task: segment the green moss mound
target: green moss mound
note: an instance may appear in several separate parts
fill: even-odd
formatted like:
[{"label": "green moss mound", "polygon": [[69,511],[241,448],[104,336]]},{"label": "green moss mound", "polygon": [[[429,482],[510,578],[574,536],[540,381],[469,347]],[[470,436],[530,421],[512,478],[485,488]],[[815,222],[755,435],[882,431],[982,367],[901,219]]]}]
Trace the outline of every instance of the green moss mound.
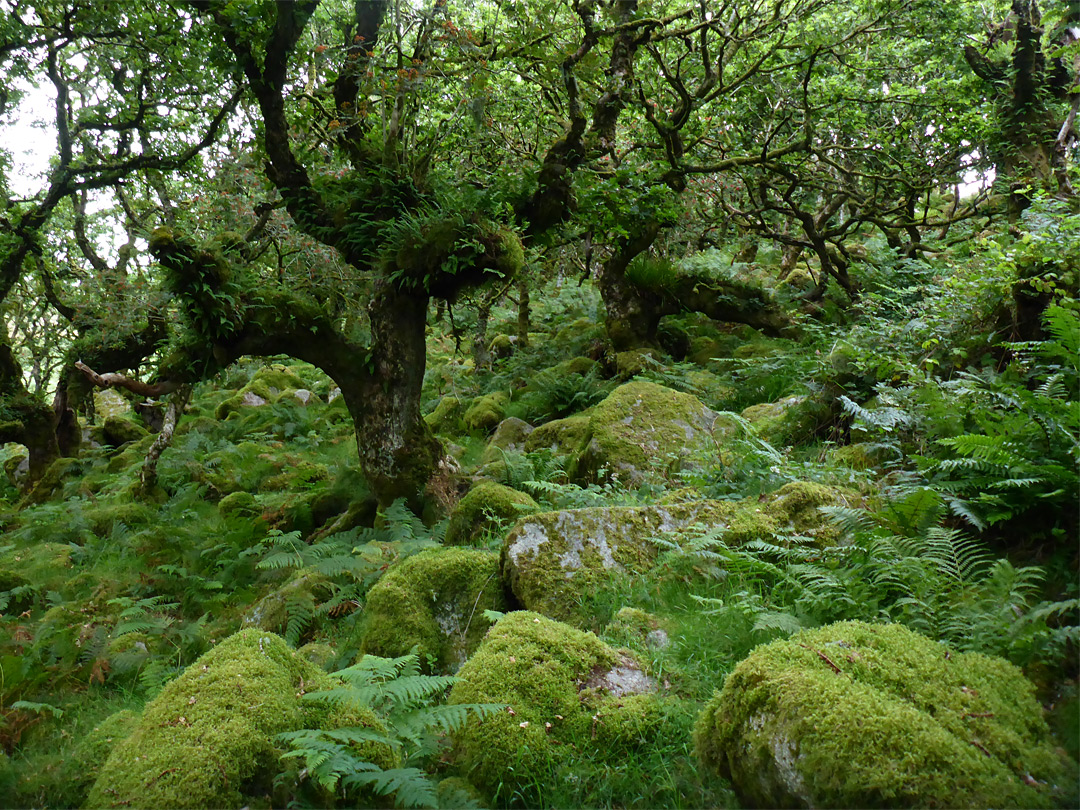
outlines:
[{"label": "green moss mound", "polygon": [[464,405],[458,397],[446,396],[441,398],[433,411],[424,417],[428,425],[434,433],[449,435],[456,433],[460,430],[465,409]]},{"label": "green moss mound", "polygon": [[597,406],[590,418],[589,429],[579,455],[571,464],[568,473],[573,480],[592,483],[604,477],[616,478],[629,485],[639,484],[653,474],[677,471],[694,465],[696,458],[713,453],[712,429],[717,415],[695,397],[647,381],[634,381],[619,387]]},{"label": "green moss mound", "polygon": [[527,452],[535,452],[542,449],[547,449],[557,456],[566,456],[577,452],[582,445],[589,430],[590,419],[589,415],[576,415],[565,418],[553,420],[534,429],[526,439],[525,448]]},{"label": "green moss mound", "polygon": [[468,430],[487,433],[494,430],[505,417],[505,410],[510,400],[509,395],[503,390],[475,398],[462,417],[463,423]]},{"label": "green moss mound", "polygon": [[444,541],[448,546],[479,544],[487,534],[497,532],[508,523],[512,524],[524,515],[540,512],[540,507],[529,495],[491,481],[482,481],[472,488],[458,503],[451,514]]},{"label": "green moss mound", "polygon": [[588,746],[598,759],[618,760],[649,744],[663,729],[665,708],[634,660],[587,633],[527,611],[509,613],[492,628],[477,651],[462,668],[448,700],[452,703],[505,703],[508,709],[457,732],[452,756],[472,784],[489,794],[514,795],[516,790],[525,789],[565,758],[572,756],[572,745]]},{"label": "green moss mound", "polygon": [[[385,730],[368,710],[354,710],[346,716],[300,699],[305,692],[333,688],[338,682],[288,648],[279,636],[250,628],[233,635],[192,664],[179,678],[169,684],[147,707],[131,735],[112,750],[90,792],[85,807],[225,808],[242,806],[248,801],[247,785],[264,784],[282,769],[274,736],[289,730],[360,725],[381,731]],[[386,746],[364,744],[372,749],[362,753],[381,766],[392,767],[396,759]]]},{"label": "green moss mound", "polygon": [[831,421],[833,414],[830,407],[812,397],[798,395],[787,397],[776,402],[754,405],[743,410],[741,416],[753,425],[757,434],[762,438],[777,447],[786,446],[810,439],[821,427]]},{"label": "green moss mound", "polygon": [[129,418],[123,416],[111,415],[106,418],[103,427],[104,443],[117,447],[139,440],[148,435],[146,428]]},{"label": "green moss mound", "polygon": [[734,546],[754,539],[773,539],[777,533],[790,532],[815,539],[821,546],[835,543],[838,532],[819,510],[822,505],[855,505],[853,493],[808,482],[793,482],[762,499],[754,498],[734,501],[687,500],[645,507],[598,507],[539,513],[521,518],[504,539],[501,564],[504,579],[523,607],[580,627],[595,628],[609,617],[595,614],[593,596],[615,579],[644,572],[655,565],[660,549],[654,538],[685,530],[695,534],[706,529],[721,529],[723,542]]},{"label": "green moss mound", "polygon": [[219,403],[215,409],[215,417],[220,420],[228,418],[232,413],[236,413],[247,407],[256,407],[280,399],[283,393],[297,389],[308,389],[306,382],[284,366],[275,365],[261,369],[234,395]]},{"label": "green moss mound", "polygon": [[139,719],[139,715],[133,711],[125,709],[110,715],[87,734],[76,746],[69,761],[65,765],[65,777],[83,798],[96,779],[101,768],[107,760],[114,747],[132,733]]},{"label": "green moss mound", "polygon": [[809,631],[760,647],[738,665],[701,715],[694,734],[697,753],[704,766],[730,778],[745,803],[765,807],[1045,807],[1076,797],[1067,783],[1065,762],[1048,741],[1048,730],[1032,686],[1015,667],[1003,660],[973,653],[956,653],[901,626],[845,622]]},{"label": "green moss mound", "polygon": [[498,572],[498,557],[497,553],[468,549],[429,549],[404,560],[391,568],[370,591],[364,611],[361,651],[385,657],[401,656],[417,646],[422,660],[428,656],[439,670],[455,670],[477,646],[490,625],[484,614],[485,610],[506,611],[507,604]]}]

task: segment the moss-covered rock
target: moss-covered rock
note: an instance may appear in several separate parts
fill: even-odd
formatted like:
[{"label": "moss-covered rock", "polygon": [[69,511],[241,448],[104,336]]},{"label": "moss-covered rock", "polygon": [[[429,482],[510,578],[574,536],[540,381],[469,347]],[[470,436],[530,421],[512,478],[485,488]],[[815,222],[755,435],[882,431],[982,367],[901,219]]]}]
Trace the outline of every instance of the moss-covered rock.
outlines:
[{"label": "moss-covered rock", "polygon": [[118,391],[114,389],[95,389],[93,393],[94,410],[96,414],[107,418],[113,416],[125,416],[132,413],[132,407],[128,400]]},{"label": "moss-covered rock", "polygon": [[829,423],[833,415],[830,408],[813,397],[801,395],[793,395],[774,402],[751,406],[742,411],[741,416],[754,425],[755,430],[760,437],[777,447],[787,446],[810,439],[820,428]]},{"label": "moss-covered rock", "polygon": [[447,546],[478,544],[486,535],[516,521],[523,516],[540,511],[539,505],[527,494],[491,481],[480,481],[458,502],[451,514],[444,541]]},{"label": "moss-covered rock", "polygon": [[327,577],[307,569],[303,569],[295,573],[280,587],[268,594],[253,605],[243,617],[244,627],[256,627],[260,629],[289,636],[294,640],[299,640],[312,623],[316,607],[331,598],[334,592],[334,587]]},{"label": "moss-covered rock", "polygon": [[505,416],[505,410],[510,401],[509,395],[504,391],[497,391],[474,399],[463,415],[463,423],[469,431],[489,432],[495,429]]},{"label": "moss-covered rock", "polygon": [[488,350],[493,358],[498,359],[503,359],[512,355],[514,351],[516,342],[516,336],[501,334],[495,336],[491,341],[488,347]]},{"label": "moss-covered rock", "polygon": [[570,455],[577,452],[581,447],[589,430],[590,416],[581,414],[551,421],[534,429],[527,438],[525,444],[525,452],[535,452],[542,449],[547,449],[554,455]]},{"label": "moss-covered rock", "polygon": [[712,336],[698,336],[691,339],[689,349],[687,353],[687,360],[701,366],[707,366],[716,359],[730,356],[732,348],[729,344]]},{"label": "moss-covered rock", "polygon": [[29,459],[27,453],[19,451],[13,453],[6,458],[3,463],[4,472],[9,482],[16,487],[21,487],[27,479],[29,467]]},{"label": "moss-covered rock", "polygon": [[227,495],[218,502],[218,509],[224,515],[232,515],[244,517],[251,517],[259,514],[261,510],[253,494],[246,491],[237,491]]},{"label": "moss-covered rock", "polygon": [[689,531],[721,530],[720,538],[729,545],[791,533],[814,538],[822,545],[834,544],[838,534],[818,508],[827,505],[857,505],[856,495],[843,490],[805,482],[793,482],[761,499],[751,498],[738,501],[688,500],[646,507],[597,507],[536,514],[520,519],[503,542],[501,563],[503,578],[523,607],[581,627],[596,627],[608,617],[595,615],[591,598],[614,578],[649,570],[656,562],[660,548],[653,538],[685,529]]},{"label": "moss-covered rock", "polygon": [[561,347],[565,347],[567,352],[576,355],[586,355],[593,344],[605,342],[606,333],[604,325],[587,318],[580,318],[560,328],[553,338],[553,343]]},{"label": "moss-covered rock", "polygon": [[120,524],[130,528],[136,528],[147,525],[155,519],[156,512],[144,504],[131,501],[96,505],[86,508],[83,513],[92,531],[101,538],[110,533],[115,525]]},{"label": "moss-covered rock", "polygon": [[292,391],[299,389],[308,389],[305,381],[284,366],[274,365],[259,370],[243,388],[217,405],[215,409],[215,418],[223,420],[245,408],[258,407],[276,401],[288,392],[290,396]]},{"label": "moss-covered rock", "polygon": [[120,472],[134,465],[142,463],[146,456],[148,450],[157,437],[152,434],[148,434],[139,440],[125,445],[121,451],[111,458],[106,468],[108,473],[115,473]]},{"label": "moss-covered rock", "polygon": [[62,487],[65,482],[83,471],[83,464],[78,458],[63,457],[53,461],[23,499],[23,505],[40,504],[52,498]]},{"label": "moss-covered rock", "polygon": [[696,459],[713,454],[712,429],[717,415],[694,397],[650,382],[634,381],[619,387],[597,406],[590,417],[589,429],[579,455],[572,461],[568,473],[574,481],[595,482],[604,474],[631,485],[640,483],[654,473],[669,472],[690,467]]},{"label": "moss-covered rock", "polygon": [[470,549],[428,549],[391,567],[369,592],[361,628],[361,651],[387,657],[401,656],[417,646],[421,656],[435,659],[437,669],[454,671],[476,647],[490,625],[484,614],[485,610],[505,611],[507,607],[503,586],[498,576],[498,557],[496,553]]},{"label": "moss-covered rock", "polygon": [[138,441],[149,434],[146,428],[129,418],[122,416],[110,416],[105,419],[103,427],[103,433],[104,443],[115,447],[119,447],[129,443]]},{"label": "moss-covered rock", "polygon": [[[290,649],[279,636],[250,628],[233,635],[199,659],[149,703],[130,736],[114,747],[90,792],[85,807],[229,808],[242,806],[251,798],[245,791],[248,785],[259,785],[260,792],[282,768],[276,734],[297,729],[361,726],[378,731],[386,730],[367,709],[335,710],[300,700],[305,692],[333,688],[338,682]],[[384,767],[394,767],[397,759],[388,746],[365,742],[359,754]]]},{"label": "moss-covered rock", "polygon": [[1032,685],[1007,661],[972,653],[956,653],[901,626],[846,622],[800,633],[790,639],[761,646],[736,667],[700,717],[695,732],[696,751],[704,766],[730,778],[745,802],[760,807],[1045,807],[1064,802],[1073,807],[1076,796],[1062,757],[1054,751]]},{"label": "moss-covered rock", "polygon": [[75,747],[70,758],[64,765],[64,778],[69,781],[74,792],[84,798],[98,776],[100,770],[115,746],[132,733],[140,716],[132,710],[121,710],[110,715],[90,731]]},{"label": "moss-covered rock", "polygon": [[714,525],[734,520],[739,511],[734,502],[699,501],[663,507],[601,507],[542,513],[522,518],[508,534],[503,545],[501,561],[502,576],[514,595],[525,608],[577,626],[596,627],[600,623],[591,610],[589,599],[614,577],[646,571],[655,564],[659,549],[651,538],[696,523]]},{"label": "moss-covered rock", "polygon": [[617,377],[622,380],[627,380],[651,368],[656,368],[663,363],[657,351],[646,349],[635,349],[615,353],[615,368]]},{"label": "moss-covered rock", "polygon": [[423,417],[433,432],[445,435],[452,435],[461,431],[462,417],[465,411],[464,403],[456,397],[450,396],[445,396],[440,399],[433,411]]},{"label": "moss-covered rock", "polygon": [[527,438],[534,428],[520,418],[510,417],[500,422],[484,450],[480,460],[481,465],[502,460],[505,453],[524,451]]},{"label": "moss-covered rock", "polygon": [[660,734],[664,721],[663,700],[654,693],[655,686],[634,659],[600,641],[596,636],[527,611],[509,613],[492,628],[477,651],[462,668],[448,700],[452,703],[506,703],[507,709],[457,732],[452,755],[471,782],[490,796],[498,788],[511,795],[569,754],[568,745],[591,739],[591,750],[598,760],[623,761]]},{"label": "moss-covered rock", "polygon": [[637,608],[623,607],[614,616],[603,632],[606,637],[615,639],[620,643],[625,643],[637,648],[646,648],[663,649],[669,645],[670,639],[665,622],[656,616]]}]

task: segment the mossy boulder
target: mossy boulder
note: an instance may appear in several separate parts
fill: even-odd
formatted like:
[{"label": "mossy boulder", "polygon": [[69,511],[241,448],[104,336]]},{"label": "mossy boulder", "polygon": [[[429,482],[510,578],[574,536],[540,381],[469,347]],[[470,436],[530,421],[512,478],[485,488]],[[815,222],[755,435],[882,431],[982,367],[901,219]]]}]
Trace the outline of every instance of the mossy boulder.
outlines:
[{"label": "mossy boulder", "polygon": [[429,657],[435,661],[436,670],[452,671],[461,665],[478,644],[490,625],[484,614],[485,610],[506,611],[507,603],[498,572],[498,555],[493,552],[459,548],[428,549],[391,567],[369,592],[361,626],[361,652],[387,657],[405,655],[416,645],[422,658]]},{"label": "mossy boulder", "polygon": [[739,509],[733,502],[699,501],[663,507],[601,507],[540,513],[520,519],[504,540],[501,559],[502,576],[514,595],[525,608],[577,626],[596,627],[600,623],[590,610],[589,598],[616,577],[643,572],[654,566],[659,548],[651,538],[697,523],[712,525],[731,521]]},{"label": "mossy boulder", "polygon": [[844,490],[803,482],[793,482],[765,497],[731,501],[689,500],[644,507],[598,507],[541,513],[521,518],[507,535],[502,548],[501,568],[504,579],[516,598],[526,608],[578,626],[594,628],[607,617],[595,614],[590,599],[614,579],[649,570],[655,565],[660,549],[654,538],[685,530],[696,534],[707,529],[721,531],[720,539],[732,546],[765,537],[775,542],[786,533],[815,538],[822,547],[836,542],[838,532],[819,510],[824,505],[858,505],[857,496]]},{"label": "mossy boulder", "polygon": [[620,386],[597,406],[590,417],[589,428],[579,455],[572,461],[568,473],[572,479],[582,482],[594,482],[603,477],[615,478],[628,485],[638,485],[652,474],[673,472],[693,465],[698,459],[714,454],[712,431],[717,415],[695,397],[647,381],[635,381]]},{"label": "mossy boulder", "polygon": [[307,389],[309,384],[291,368],[278,364],[273,364],[262,368],[256,372],[251,381],[265,384],[271,388],[274,393],[282,393],[290,389]]},{"label": "mossy boulder", "polygon": [[510,401],[509,393],[502,391],[497,391],[474,399],[463,415],[463,423],[468,430],[487,433],[493,431],[505,417],[505,410]]},{"label": "mossy boulder", "polygon": [[523,420],[515,417],[509,417],[498,424],[481,457],[480,463],[485,464],[502,460],[505,453],[524,451],[527,439],[533,430],[533,427]]},{"label": "mossy boulder", "polygon": [[433,432],[446,435],[451,435],[460,431],[465,410],[464,403],[456,397],[450,396],[444,396],[439,401],[434,410],[423,418]]},{"label": "mossy boulder", "polygon": [[787,446],[810,439],[820,429],[831,421],[833,414],[830,407],[812,396],[800,395],[793,395],[771,403],[764,403],[748,407],[742,411],[741,416],[753,425],[756,433],[762,438],[773,445],[779,447]]},{"label": "mossy boulder", "polygon": [[30,505],[43,503],[53,497],[63,486],[66,481],[83,472],[83,463],[77,458],[63,457],[52,462],[24,498],[23,505]]},{"label": "mossy boulder", "polygon": [[13,453],[6,458],[3,463],[4,472],[9,482],[16,487],[21,487],[27,479],[29,467],[29,459],[26,453],[21,451]]},{"label": "mossy boulder", "polygon": [[557,345],[576,355],[586,355],[592,344],[605,342],[606,333],[604,325],[588,318],[580,318],[560,328],[555,335],[552,342]]},{"label": "mossy boulder", "polygon": [[651,368],[656,368],[663,364],[658,352],[646,349],[636,349],[619,352],[615,354],[615,364],[616,376],[622,380],[627,380]]},{"label": "mossy boulder", "polygon": [[64,764],[64,777],[69,783],[74,793],[84,799],[87,793],[97,778],[100,770],[116,745],[132,733],[139,719],[139,715],[135,711],[125,709],[111,714],[88,733],[75,747],[70,757]]},{"label": "mossy boulder", "polygon": [[553,420],[537,427],[530,433],[525,442],[525,452],[535,452],[542,449],[547,449],[554,455],[571,455],[580,449],[589,430],[590,419],[589,415],[575,415],[566,418]]},{"label": "mossy boulder", "polygon": [[1033,687],[1014,666],[1004,660],[973,653],[958,653],[900,626],[844,622],[809,631],[758,648],[735,668],[701,715],[694,732],[697,754],[705,767],[731,779],[743,802],[758,807],[1021,807],[1076,806],[1065,759],[1053,749]]},{"label": "mossy boulder", "polygon": [[224,515],[244,517],[252,517],[261,513],[261,509],[253,494],[246,491],[236,491],[225,496],[218,502],[218,509]]},{"label": "mossy boulder", "polygon": [[665,622],[658,617],[637,608],[623,607],[614,616],[603,632],[605,636],[626,643],[635,648],[663,649],[669,645],[670,639]]},{"label": "mossy boulder", "polygon": [[224,420],[234,413],[238,413],[245,408],[258,407],[277,401],[284,393],[299,389],[308,389],[305,381],[285,367],[276,365],[261,369],[234,395],[219,403],[215,409],[215,417],[220,420]]},{"label": "mossy boulder", "polygon": [[86,508],[83,514],[92,531],[100,537],[107,536],[113,529],[118,524],[131,528],[136,528],[147,525],[153,521],[157,514],[155,510],[141,503],[127,501],[123,502],[96,505]]},{"label": "mossy boulder", "polygon": [[570,755],[570,746],[588,740],[592,754],[599,760],[624,761],[661,734],[665,720],[663,699],[655,693],[655,685],[632,657],[605,644],[594,635],[530,612],[522,611],[506,614],[488,633],[480,647],[462,668],[449,697],[449,703],[505,703],[508,709],[469,725],[455,735],[452,757],[472,784],[490,796],[497,789],[513,796],[518,788],[528,788],[531,780]]},{"label": "mossy boulder", "polygon": [[[149,704],[130,735],[113,748],[88,796],[85,807],[231,808],[244,806],[252,798],[261,798],[266,786],[283,768],[277,734],[298,729],[361,726],[380,733],[386,730],[368,709],[340,710],[301,700],[305,692],[334,688],[339,682],[291,650],[279,636],[250,628],[235,634],[196,661]],[[388,746],[365,742],[357,753],[384,767],[394,767],[397,758]],[[259,792],[251,797],[248,787]]]},{"label": "mossy boulder", "polygon": [[148,435],[149,431],[132,419],[122,416],[110,416],[105,419],[103,427],[103,433],[104,443],[115,447],[119,447],[139,440]]},{"label": "mossy boulder", "polygon": [[691,339],[687,355],[687,360],[697,365],[707,366],[716,359],[730,356],[731,347],[728,343],[711,336],[698,336]]},{"label": "mossy boulder", "polygon": [[142,464],[150,447],[157,438],[152,434],[147,434],[142,439],[127,444],[114,456],[110,460],[106,468],[107,473],[115,473],[123,471],[136,464]]},{"label": "mossy boulder", "polygon": [[494,337],[488,346],[488,350],[493,358],[498,359],[503,359],[511,356],[514,352],[516,341],[516,336],[501,334]]},{"label": "mossy boulder", "polygon": [[94,410],[96,414],[107,418],[113,416],[125,416],[132,412],[131,404],[120,392],[114,389],[94,389],[93,394]]},{"label": "mossy boulder", "polygon": [[489,533],[496,531],[508,524],[512,524],[525,515],[541,511],[539,505],[529,495],[492,481],[481,481],[470,489],[454,508],[450,517],[444,541],[449,546],[477,544]]},{"label": "mossy boulder", "polygon": [[256,627],[260,629],[289,636],[294,640],[299,640],[301,636],[312,624],[316,607],[330,599],[334,593],[334,586],[327,577],[310,570],[302,569],[293,574],[283,585],[265,596],[253,605],[244,616],[243,623],[245,627]]}]

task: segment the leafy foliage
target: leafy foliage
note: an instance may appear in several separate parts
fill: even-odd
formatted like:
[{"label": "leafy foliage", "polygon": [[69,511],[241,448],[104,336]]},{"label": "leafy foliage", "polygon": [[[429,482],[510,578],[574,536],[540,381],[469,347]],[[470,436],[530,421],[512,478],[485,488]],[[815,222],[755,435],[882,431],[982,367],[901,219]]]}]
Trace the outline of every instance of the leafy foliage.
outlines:
[{"label": "leafy foliage", "polygon": [[[301,759],[310,777],[324,789],[349,797],[360,797],[367,789],[381,796],[392,796],[397,807],[439,807],[438,796],[433,783],[421,768],[438,750],[442,736],[463,727],[472,718],[480,719],[504,708],[494,704],[440,704],[436,702],[456,680],[453,676],[430,676],[421,674],[419,657],[414,653],[400,658],[389,659],[366,655],[355,665],[335,673],[346,682],[341,688],[305,695],[305,700],[346,708],[358,706],[372,709],[387,726],[387,734],[381,734],[358,728],[327,730],[303,730],[280,735],[279,739],[291,747],[286,756]],[[385,743],[400,751],[402,767],[386,769],[358,758],[351,747],[364,742]]]}]

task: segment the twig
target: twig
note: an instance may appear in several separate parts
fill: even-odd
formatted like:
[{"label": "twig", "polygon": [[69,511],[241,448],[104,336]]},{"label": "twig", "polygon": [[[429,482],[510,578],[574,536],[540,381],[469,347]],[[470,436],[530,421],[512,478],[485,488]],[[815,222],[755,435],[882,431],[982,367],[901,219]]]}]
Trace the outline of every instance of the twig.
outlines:
[{"label": "twig", "polygon": [[831,668],[838,674],[844,674],[840,667],[835,664],[825,653],[821,651],[803,644],[798,645],[814,652]]}]

